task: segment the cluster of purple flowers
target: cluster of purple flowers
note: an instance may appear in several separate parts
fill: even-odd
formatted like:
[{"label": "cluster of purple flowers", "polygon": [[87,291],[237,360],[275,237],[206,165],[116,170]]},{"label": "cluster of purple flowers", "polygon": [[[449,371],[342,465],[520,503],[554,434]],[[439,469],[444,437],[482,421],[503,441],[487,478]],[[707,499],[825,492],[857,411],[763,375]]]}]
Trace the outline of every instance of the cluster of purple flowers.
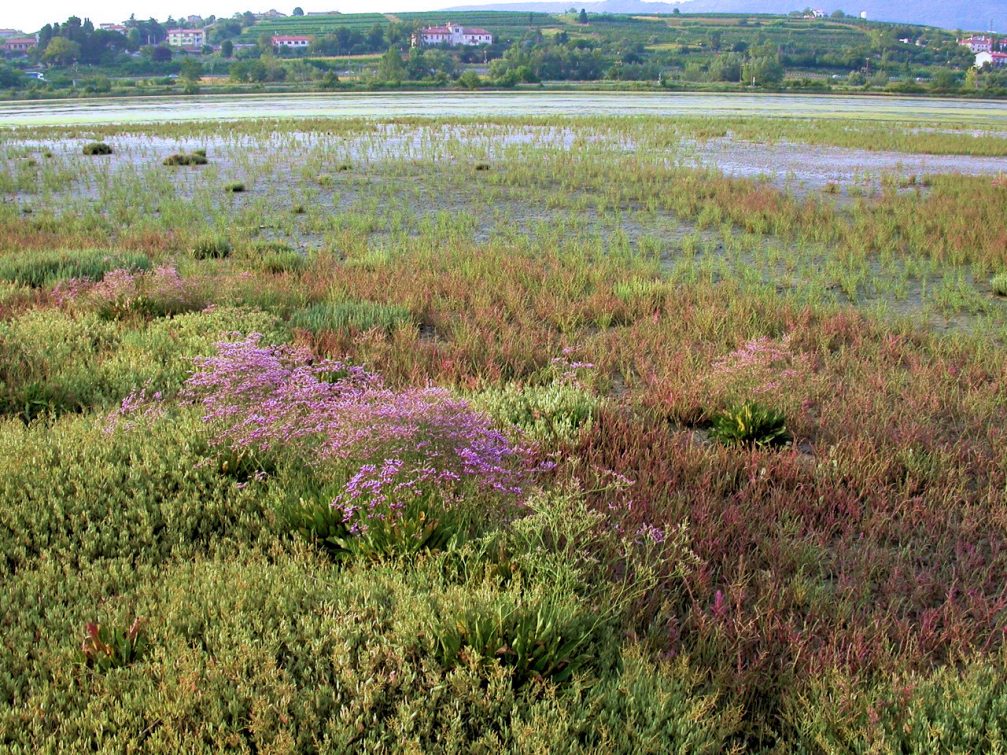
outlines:
[{"label": "cluster of purple flowers", "polygon": [[186,383],[186,396],[205,407],[204,420],[214,426],[216,442],[231,448],[262,451],[282,449],[299,454],[304,461],[318,465],[336,463],[356,470],[342,494],[333,503],[347,519],[394,514],[432,485],[447,503],[463,490],[514,496],[522,494],[525,478],[524,451],[492,427],[491,420],[441,388],[393,390],[385,386],[379,376],[360,367],[338,361],[315,358],[307,348],[263,345],[259,333],[243,339],[218,343],[216,355],[196,360],[197,370]]},{"label": "cluster of purple flowers", "polygon": [[174,267],[162,266],[148,272],[134,272],[124,269],[111,270],[98,282],[77,278],[60,282],[52,291],[53,301],[62,307],[80,302],[89,303],[113,316],[120,316],[134,309],[139,302],[144,301],[155,310],[167,313],[187,311],[202,308],[204,301],[196,283],[182,277]]},{"label": "cluster of purple flowers", "polygon": [[796,381],[806,381],[812,370],[807,358],[793,348],[790,335],[777,339],[762,337],[749,340],[726,356],[714,362],[708,378],[711,383],[723,385],[748,394],[758,396],[788,388]]},{"label": "cluster of purple flowers", "polygon": [[163,396],[161,391],[149,392],[149,384],[143,388],[134,390],[122,399],[119,407],[108,415],[104,429],[106,434],[110,434],[120,429],[131,430],[138,426],[142,421],[159,418],[165,413],[162,402]]}]

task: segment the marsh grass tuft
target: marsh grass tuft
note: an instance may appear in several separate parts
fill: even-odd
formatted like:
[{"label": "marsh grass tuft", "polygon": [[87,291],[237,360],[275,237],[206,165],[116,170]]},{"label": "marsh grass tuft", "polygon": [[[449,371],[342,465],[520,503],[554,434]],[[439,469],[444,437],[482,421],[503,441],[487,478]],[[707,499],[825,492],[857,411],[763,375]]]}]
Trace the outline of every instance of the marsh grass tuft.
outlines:
[{"label": "marsh grass tuft", "polygon": [[108,144],[103,142],[91,142],[83,146],[83,154],[87,156],[98,156],[111,155],[113,151],[112,147]]},{"label": "marsh grass tuft", "polygon": [[163,164],[167,166],[191,166],[206,165],[208,161],[205,150],[198,150],[191,153],[176,153],[169,156],[163,160]]},{"label": "marsh grass tuft", "polygon": [[263,255],[256,264],[263,271],[273,274],[291,273],[303,271],[307,266],[307,258],[302,254],[294,250],[276,251]]},{"label": "marsh grass tuft", "polygon": [[376,303],[369,301],[320,302],[319,303],[297,311],[292,316],[290,322],[292,327],[303,329],[315,334],[327,331],[352,331],[359,332],[377,328],[390,332],[402,325],[410,323],[412,319],[409,310],[402,306]]},{"label": "marsh grass tuft", "polygon": [[190,251],[191,256],[195,259],[201,260],[210,259],[220,259],[228,257],[231,253],[233,247],[227,237],[210,235],[197,239],[194,243]]},{"label": "marsh grass tuft", "polygon": [[786,445],[791,439],[784,414],[778,410],[750,401],[725,410],[717,416],[710,431],[711,436],[725,445],[740,445],[764,448]]},{"label": "marsh grass tuft", "polygon": [[26,251],[19,254],[0,257],[0,280],[38,288],[63,279],[82,278],[98,282],[109,271],[119,269],[134,271],[150,269],[150,261],[147,256],[139,253],[113,252],[102,250],[80,250],[76,251]]},{"label": "marsh grass tuft", "polygon": [[106,624],[87,623],[84,638],[81,648],[85,664],[90,668],[101,671],[124,667],[139,659],[146,649],[143,620],[138,617],[126,628]]}]

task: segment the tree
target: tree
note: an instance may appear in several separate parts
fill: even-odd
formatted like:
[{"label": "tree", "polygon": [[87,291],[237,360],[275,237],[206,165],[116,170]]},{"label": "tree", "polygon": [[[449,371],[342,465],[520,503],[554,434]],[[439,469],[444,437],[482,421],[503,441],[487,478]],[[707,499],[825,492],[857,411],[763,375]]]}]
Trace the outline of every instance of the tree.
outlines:
[{"label": "tree", "polygon": [[0,63],[0,87],[9,88],[16,88],[23,82],[23,77],[20,71],[4,63]]},{"label": "tree", "polygon": [[371,28],[367,35],[366,41],[370,49],[375,50],[379,50],[385,43],[385,36],[383,27],[379,24],[374,24]]},{"label": "tree", "polygon": [[298,17],[303,16],[305,15],[304,10],[300,7],[295,7],[292,12],[292,16]]},{"label": "tree", "polygon": [[242,31],[242,26],[239,20],[223,20],[218,22],[211,28],[210,37],[212,41],[221,41],[225,39],[231,39],[240,35]]},{"label": "tree", "polygon": [[726,55],[718,55],[710,65],[709,74],[710,81],[737,82],[741,80],[742,70],[741,60],[739,56],[732,54]]},{"label": "tree", "polygon": [[80,57],[81,49],[80,44],[64,37],[56,36],[51,39],[47,45],[43,54],[42,58],[45,62],[56,65],[68,65],[74,62]]},{"label": "tree", "polygon": [[968,91],[976,91],[978,88],[978,71],[973,67],[966,72],[964,85],[964,89]]},{"label": "tree", "polygon": [[743,67],[742,74],[745,83],[760,86],[779,84],[783,80],[785,71],[781,63],[774,58],[768,57],[751,58]]},{"label": "tree", "polygon": [[234,46],[232,41],[228,39],[229,40],[224,40],[221,44],[221,53],[224,58],[231,58],[233,54],[234,50]]},{"label": "tree", "polygon": [[935,90],[945,92],[957,89],[959,85],[958,76],[956,72],[946,68],[938,68],[934,73],[932,77],[932,85]]},{"label": "tree", "polygon": [[393,45],[387,49],[380,62],[378,70],[378,77],[381,81],[398,84],[402,81],[405,76],[405,66],[398,48]]},{"label": "tree", "polygon": [[458,79],[458,84],[467,89],[473,90],[481,86],[482,81],[478,74],[471,70],[467,70]]},{"label": "tree", "polygon": [[159,45],[147,49],[150,49],[150,57],[153,62],[169,62],[172,58],[172,52],[170,48],[164,45]]},{"label": "tree", "polygon": [[588,24],[588,16],[585,9],[583,8],[579,12],[578,22],[581,24]]},{"label": "tree", "polygon": [[333,89],[339,86],[339,78],[334,71],[330,70],[323,75],[319,85],[323,89]]},{"label": "tree", "polygon": [[182,60],[179,70],[179,77],[188,83],[195,84],[201,77],[203,73],[203,66],[199,61],[192,57],[187,56]]}]

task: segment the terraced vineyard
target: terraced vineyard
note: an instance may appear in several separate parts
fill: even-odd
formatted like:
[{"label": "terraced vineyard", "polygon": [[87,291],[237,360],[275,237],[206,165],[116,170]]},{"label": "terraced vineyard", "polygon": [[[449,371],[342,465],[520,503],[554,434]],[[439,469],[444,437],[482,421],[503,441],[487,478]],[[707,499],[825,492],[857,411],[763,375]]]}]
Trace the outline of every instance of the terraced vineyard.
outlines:
[{"label": "terraced vineyard", "polygon": [[243,31],[242,41],[255,41],[260,34],[305,35],[320,35],[331,34],[341,28],[365,32],[371,29],[375,24],[383,26],[390,23],[385,15],[376,13],[364,14],[341,14],[293,17],[261,21]]}]

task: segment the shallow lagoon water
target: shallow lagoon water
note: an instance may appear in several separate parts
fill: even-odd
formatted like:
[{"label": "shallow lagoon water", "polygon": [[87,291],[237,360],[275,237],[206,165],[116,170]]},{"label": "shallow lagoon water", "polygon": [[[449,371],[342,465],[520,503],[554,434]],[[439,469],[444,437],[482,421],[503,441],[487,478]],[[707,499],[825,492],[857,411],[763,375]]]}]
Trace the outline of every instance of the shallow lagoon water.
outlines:
[{"label": "shallow lagoon water", "polygon": [[0,105],[0,124],[7,126],[90,125],[242,119],[318,117],[396,118],[403,117],[505,117],[627,115],[734,115],[838,117],[931,121],[952,120],[1007,126],[1007,102],[909,97],[705,93],[491,92],[470,93],[425,92],[421,93],[287,94],[31,101],[15,101]]},{"label": "shallow lagoon water", "polygon": [[[973,330],[979,321],[1006,322],[1004,305],[972,271],[934,266],[903,271],[894,266],[865,272],[853,295],[841,290],[839,277],[855,278],[859,270],[810,275],[829,262],[828,250],[748,238],[743,249],[690,220],[630,203],[600,214],[589,197],[526,196],[526,192],[493,177],[529,160],[554,159],[561,165],[570,151],[591,160],[625,159],[630,152],[661,164],[707,167],[735,177],[760,178],[788,192],[821,194],[823,201],[847,205],[854,196],[871,198],[885,180],[946,173],[1007,174],[1007,158],[912,154],[784,142],[756,142],[729,136],[697,139],[684,135],[652,147],[628,121],[574,121],[571,116],[611,113],[675,115],[792,115],[916,121],[921,131],[939,124],[991,133],[1007,130],[1007,104],[906,98],[737,95],[517,94],[495,94],[214,97],[13,104],[0,107],[0,113],[20,112],[2,142],[7,150],[0,162],[8,171],[4,201],[17,203],[26,215],[49,212],[56,217],[130,218],[185,215],[180,206],[194,203],[208,219],[258,224],[257,236],[305,251],[340,248],[346,230],[377,251],[447,219],[479,244],[508,237],[553,239],[557,228],[593,248],[646,248],[657,254],[673,279],[687,282],[694,278],[755,281],[799,300],[803,296],[866,308],[883,307],[885,316],[914,316],[937,330]],[[103,158],[81,158],[81,144],[93,137],[87,127],[107,121],[126,125],[105,137],[115,152]],[[980,306],[975,312],[936,303],[934,291],[957,281]],[[196,169],[169,169],[160,164],[169,153],[207,148],[211,165]],[[347,129],[330,129],[323,123],[298,124],[298,118],[336,116],[370,119]],[[159,121],[198,124],[173,136],[160,133]],[[230,128],[229,122],[250,122],[253,115],[271,120],[261,129]],[[219,187],[233,180],[248,186],[242,195],[225,195]],[[459,121],[396,121],[414,115],[455,116]],[[290,217],[284,209],[294,202],[312,206],[312,213]],[[473,165],[486,161],[490,171],[475,174]],[[913,180],[909,191],[926,191],[924,183]],[[555,115],[552,121],[535,121],[534,115]],[[19,118],[36,118],[37,131]],[[493,116],[515,119],[492,124]]]}]

